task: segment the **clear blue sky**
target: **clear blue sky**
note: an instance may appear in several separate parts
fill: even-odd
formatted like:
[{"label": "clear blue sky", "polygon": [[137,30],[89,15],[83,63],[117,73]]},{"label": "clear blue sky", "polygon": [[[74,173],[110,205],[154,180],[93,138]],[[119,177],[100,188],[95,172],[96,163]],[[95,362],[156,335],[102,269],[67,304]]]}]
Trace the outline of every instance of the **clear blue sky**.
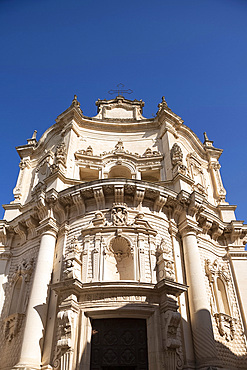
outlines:
[{"label": "clear blue sky", "polygon": [[71,103],[73,95],[77,93],[84,115],[92,116],[96,114],[95,100],[111,97],[107,92],[121,82],[134,91],[131,98],[145,100],[144,115],[150,117],[157,112],[157,105],[164,94],[171,109],[183,118],[186,124],[203,140],[202,134],[205,130],[216,147],[224,149],[221,159],[223,181],[228,193],[227,200],[232,204],[237,204],[237,218],[247,221],[246,172],[247,105],[247,1],[243,0],[137,0],[114,1],[60,0],[0,0],[0,91],[1,129],[0,162],[1,179],[0,184],[0,204],[9,203],[13,198],[12,194],[19,168],[19,159],[14,147],[26,143],[26,139],[31,137],[34,129],[38,129],[38,138]]}]

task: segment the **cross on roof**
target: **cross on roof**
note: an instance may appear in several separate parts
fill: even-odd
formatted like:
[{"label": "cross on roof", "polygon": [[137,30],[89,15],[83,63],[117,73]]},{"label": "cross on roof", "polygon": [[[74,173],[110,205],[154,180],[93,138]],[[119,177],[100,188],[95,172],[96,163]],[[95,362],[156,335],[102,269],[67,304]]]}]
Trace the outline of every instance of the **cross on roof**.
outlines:
[{"label": "cross on roof", "polygon": [[133,90],[130,89],[126,90],[123,89],[125,85],[121,83],[120,82],[117,86],[117,89],[115,90],[112,89],[108,91],[109,94],[113,94],[115,93],[119,94],[116,96],[119,96],[123,94],[124,93],[130,94],[133,93]]}]

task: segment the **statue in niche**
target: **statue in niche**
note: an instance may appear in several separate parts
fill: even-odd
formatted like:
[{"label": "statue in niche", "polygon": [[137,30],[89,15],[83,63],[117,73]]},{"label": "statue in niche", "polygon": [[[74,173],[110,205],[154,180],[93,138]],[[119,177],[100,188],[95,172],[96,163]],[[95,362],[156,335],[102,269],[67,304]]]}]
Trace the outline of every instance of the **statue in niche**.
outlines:
[{"label": "statue in niche", "polygon": [[165,278],[170,280],[174,280],[175,278],[175,271],[173,257],[172,249],[164,239],[162,239],[160,244],[158,248],[157,249],[157,259],[158,273],[158,277],[161,279]]},{"label": "statue in niche", "polygon": [[113,225],[118,226],[122,226],[127,224],[128,213],[126,207],[123,205],[115,205],[112,209],[112,215],[111,213]]},{"label": "statue in niche", "polygon": [[64,142],[63,142],[59,144],[58,144],[56,148],[55,159],[56,163],[59,164],[61,163],[62,165],[66,166],[66,162],[67,156],[66,146]]},{"label": "statue in niche", "polygon": [[176,142],[173,146],[172,145],[170,156],[171,154],[171,161],[173,166],[176,166],[177,164],[182,165],[183,155],[182,151],[180,147]]}]

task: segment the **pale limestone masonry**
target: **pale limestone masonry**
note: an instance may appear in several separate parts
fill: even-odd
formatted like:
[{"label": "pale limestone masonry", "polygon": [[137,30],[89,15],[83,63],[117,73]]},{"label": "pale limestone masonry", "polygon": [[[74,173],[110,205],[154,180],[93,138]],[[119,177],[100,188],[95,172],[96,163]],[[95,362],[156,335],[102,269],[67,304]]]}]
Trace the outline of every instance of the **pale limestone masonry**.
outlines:
[{"label": "pale limestone masonry", "polygon": [[222,183],[219,160],[222,150],[215,148],[205,133],[203,144],[197,137],[169,107],[163,97],[155,118],[149,119],[143,117],[143,101],[130,101],[119,95],[114,100],[97,100],[98,114],[93,118],[84,116],[76,96],[67,110],[57,117],[56,122],[36,141],[36,131],[26,145],[16,147],[20,157],[20,171],[14,191],[14,201],[4,206],[5,212],[4,220],[0,221],[0,300],[1,320],[0,343],[0,370],[16,369],[25,370],[43,369],[78,370],[146,370],[216,369],[229,370],[247,369],[246,337],[247,331],[247,253],[245,249],[247,226],[235,218],[235,207],[225,201],[226,192]]}]

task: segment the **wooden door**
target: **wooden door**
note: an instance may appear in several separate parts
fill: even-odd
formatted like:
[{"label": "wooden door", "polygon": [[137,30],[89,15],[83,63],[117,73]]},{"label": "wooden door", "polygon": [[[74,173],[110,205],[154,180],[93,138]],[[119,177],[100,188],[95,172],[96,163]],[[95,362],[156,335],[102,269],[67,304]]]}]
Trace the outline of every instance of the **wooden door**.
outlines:
[{"label": "wooden door", "polygon": [[100,319],[92,321],[92,331],[91,356],[91,363],[90,370],[148,370],[147,343],[146,324],[146,320],[140,319],[115,318],[111,319]]}]

